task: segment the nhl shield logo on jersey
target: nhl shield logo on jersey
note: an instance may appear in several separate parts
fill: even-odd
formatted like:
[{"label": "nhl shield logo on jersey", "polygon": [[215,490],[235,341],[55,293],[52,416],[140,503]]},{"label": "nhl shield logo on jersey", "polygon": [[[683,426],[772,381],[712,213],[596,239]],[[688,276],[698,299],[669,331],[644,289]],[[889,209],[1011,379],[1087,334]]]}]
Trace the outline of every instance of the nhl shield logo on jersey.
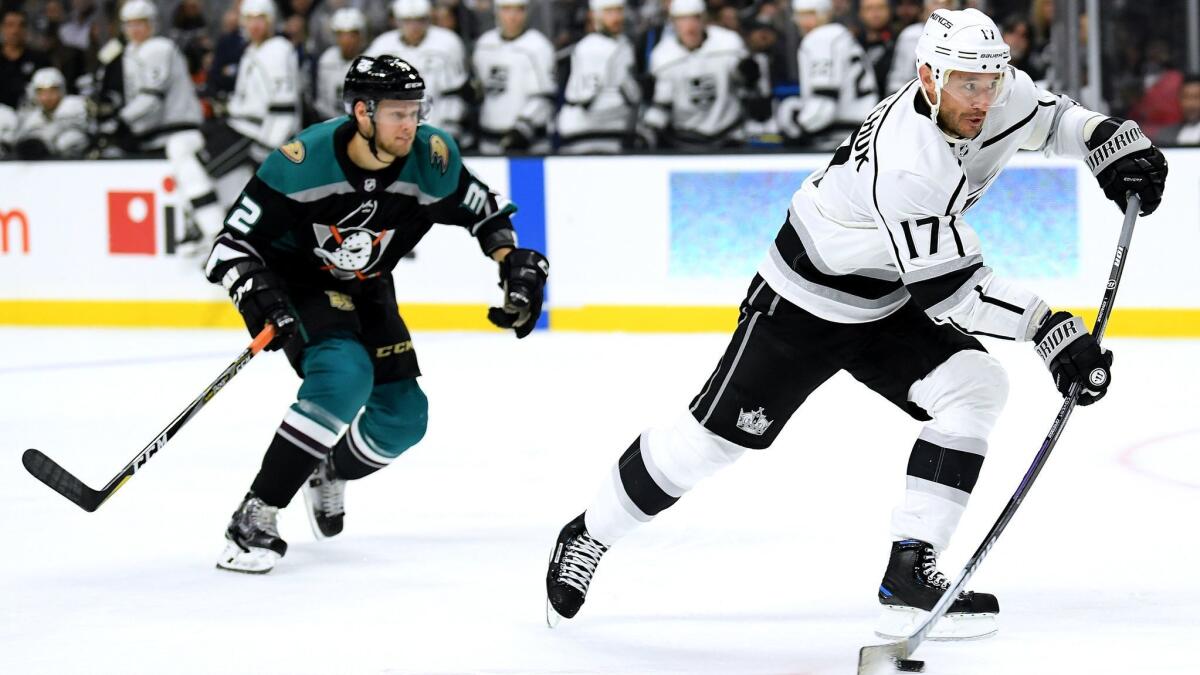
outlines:
[{"label": "nhl shield logo on jersey", "polygon": [[298,140],[294,140],[278,148],[280,152],[292,162],[298,164],[302,163],[305,158],[305,147],[302,141]]},{"label": "nhl shield logo on jersey", "polygon": [[449,148],[445,141],[439,136],[435,134],[430,137],[430,159],[431,165],[443,175],[447,172],[449,164]]},{"label": "nhl shield logo on jersey", "polygon": [[377,232],[368,226],[378,209],[378,201],[370,200],[363,203],[335,225],[313,224],[313,231],[318,247],[312,250],[318,259],[324,263],[323,269],[330,272],[337,279],[345,280],[357,278],[364,279],[379,274],[368,272],[378,262],[395,233],[388,228]]},{"label": "nhl shield logo on jersey", "polygon": [[764,407],[760,407],[756,410],[747,412],[739,408],[738,420],[736,426],[740,429],[750,434],[757,436],[762,436],[769,428],[772,424],[773,420],[768,420],[764,413]]}]

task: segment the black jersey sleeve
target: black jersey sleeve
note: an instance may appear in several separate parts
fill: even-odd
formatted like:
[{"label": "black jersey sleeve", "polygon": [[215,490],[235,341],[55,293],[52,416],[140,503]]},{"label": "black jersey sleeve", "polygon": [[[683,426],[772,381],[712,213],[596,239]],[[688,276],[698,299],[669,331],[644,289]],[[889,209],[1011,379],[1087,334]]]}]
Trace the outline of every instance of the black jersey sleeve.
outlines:
[{"label": "black jersey sleeve", "polygon": [[[498,249],[517,246],[510,217],[517,210],[514,204],[494,191],[463,164],[457,145],[450,136],[439,130],[430,130],[428,143],[433,160],[430,164],[444,175],[434,177],[429,184],[440,198],[425,206],[427,217],[433,222],[464,227],[477,239],[484,254],[489,256]],[[431,172],[428,167],[422,166],[422,171]]]},{"label": "black jersey sleeve", "polygon": [[249,259],[267,266],[272,253],[288,247],[288,234],[292,225],[301,220],[298,213],[299,204],[271,187],[257,175],[250,179],[243,191],[227,213],[222,230],[216,239],[205,267],[206,276],[210,282],[219,283],[227,270],[234,265]]}]

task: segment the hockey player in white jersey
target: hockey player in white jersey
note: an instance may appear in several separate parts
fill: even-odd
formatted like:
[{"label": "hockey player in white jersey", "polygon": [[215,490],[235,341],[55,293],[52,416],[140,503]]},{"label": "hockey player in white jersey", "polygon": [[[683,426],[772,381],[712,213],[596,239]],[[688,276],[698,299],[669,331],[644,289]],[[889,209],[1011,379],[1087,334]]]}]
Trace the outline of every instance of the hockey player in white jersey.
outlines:
[{"label": "hockey player in white jersey", "polygon": [[366,55],[375,56],[387,54],[397,56],[414,65],[424,76],[432,104],[428,123],[452,134],[460,141],[460,145],[472,145],[472,138],[463,135],[467,125],[468,102],[475,98],[469,84],[465,48],[461,38],[453,31],[431,24],[432,7],[429,0],[395,0],[392,5],[392,12],[400,27],[377,37],[366,50]]},{"label": "hockey player in white jersey", "polygon": [[493,155],[516,151],[543,153],[550,150],[549,137],[554,114],[554,101],[557,89],[553,46],[543,34],[527,26],[527,0],[496,0],[497,27],[484,33],[476,43],[473,55],[474,72],[481,82],[484,93],[479,122],[480,134],[478,149],[481,153]]},{"label": "hockey player in white jersey", "polygon": [[564,153],[617,153],[630,141],[641,92],[635,73],[635,58],[631,41],[623,33],[625,17],[623,0],[588,0],[595,30],[584,37],[574,46],[570,61],[570,70],[564,94],[564,103],[559,113],[557,129],[561,139],[560,151]]},{"label": "hockey player in white jersey", "polygon": [[[666,37],[651,51],[649,73],[653,80],[653,97],[638,129],[639,141],[647,147],[666,147],[689,150],[706,150],[740,145],[744,139],[744,123],[746,119],[742,98],[747,95],[757,95],[756,85],[760,74],[742,39],[737,33],[713,24],[706,25],[704,0],[673,0],[669,9],[674,35]],[[742,72],[751,67],[754,72]]]},{"label": "hockey player in white jersey", "polygon": [[[123,83],[122,106],[111,119],[101,121],[100,130],[129,151],[140,153],[164,151],[182,195],[188,200],[191,216],[203,231],[214,232],[220,229],[224,211],[219,203],[215,188],[198,155],[204,149],[204,138],[199,130],[203,120],[203,113],[189,74],[185,58],[175,43],[164,37],[156,36],[157,8],[147,0],[128,0],[121,7],[119,16],[127,43],[119,57]],[[199,243],[185,238],[182,251],[186,253]]]},{"label": "hockey player in white jersey", "polygon": [[[879,104],[833,155],[827,167],[810,175],[793,197],[785,221],[749,287],[736,330],[721,360],[689,407],[676,421],[647,429],[621,457],[586,510],[561,530],[547,572],[549,622],[578,613],[602,555],[624,536],[673,504],[705,477],[734,462],[749,449],[767,449],[807,396],[841,369],[923,424],[909,455],[904,501],[892,512],[891,553],[878,594],[882,615],[877,633],[892,638],[908,635],[950,584],[937,568],[937,555],[949,544],[981,469],[991,431],[1007,398],[1008,384],[1003,367],[974,336],[1031,342],[1064,396],[1076,381],[1084,386],[1078,404],[1089,405],[1106,395],[1113,357],[1089,334],[1080,317],[1051,309],[1041,298],[1001,277],[985,264],[980,239],[969,223],[969,212],[1019,148],[1085,160],[1107,197],[1124,210],[1127,192],[1138,193],[1145,216],[1161,202],[1167,169],[1165,158],[1131,121],[1108,118],[1037,87],[1026,74],[1009,67],[1009,50],[995,24],[978,10],[936,11],[926,24],[916,54],[921,76]],[[998,601],[991,594],[963,592],[929,636],[944,639],[984,637],[997,631]]]},{"label": "hockey player in white jersey", "polygon": [[879,100],[875,77],[862,47],[847,27],[830,21],[832,8],[830,0],[792,0],[794,16],[803,33],[797,56],[799,68],[800,95],[780,102],[776,115],[780,129],[790,143],[826,150],[836,148],[848,132],[857,127]]},{"label": "hockey player in white jersey", "polygon": [[[213,179],[217,179],[244,165],[256,166],[299,130],[300,118],[299,60],[295,50],[287,38],[275,34],[276,9],[272,0],[242,0],[240,6],[240,22],[247,44],[238,65],[235,87],[227,108],[227,117],[208,121],[202,127],[205,143],[201,156],[206,170]],[[209,229],[210,223],[198,220],[204,236],[199,246],[206,248],[220,229]]]},{"label": "hockey player in white jersey", "polygon": [[88,120],[85,98],[75,95],[66,95],[66,86],[64,77],[58,69],[50,67],[40,69],[34,72],[29,85],[35,105],[22,113],[15,136],[17,155],[19,159],[78,158],[91,142],[87,132]]},{"label": "hockey player in white jersey", "polygon": [[327,120],[347,114],[342,99],[342,89],[346,73],[353,59],[363,53],[366,42],[366,17],[360,9],[353,7],[344,7],[334,12],[329,21],[329,26],[337,43],[329,47],[322,53],[317,64],[314,107],[320,119]]}]

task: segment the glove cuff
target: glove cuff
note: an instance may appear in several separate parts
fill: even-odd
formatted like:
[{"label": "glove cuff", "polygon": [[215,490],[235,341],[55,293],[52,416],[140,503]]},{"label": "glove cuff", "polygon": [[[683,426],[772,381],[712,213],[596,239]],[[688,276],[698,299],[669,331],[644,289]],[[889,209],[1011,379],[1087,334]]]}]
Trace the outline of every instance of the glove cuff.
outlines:
[{"label": "glove cuff", "polygon": [[1116,119],[1111,118],[1101,122],[1085,145],[1090,149],[1085,161],[1095,177],[1116,161],[1133,153],[1150,149],[1152,145],[1151,141],[1146,137],[1135,121],[1127,120],[1118,123]]}]

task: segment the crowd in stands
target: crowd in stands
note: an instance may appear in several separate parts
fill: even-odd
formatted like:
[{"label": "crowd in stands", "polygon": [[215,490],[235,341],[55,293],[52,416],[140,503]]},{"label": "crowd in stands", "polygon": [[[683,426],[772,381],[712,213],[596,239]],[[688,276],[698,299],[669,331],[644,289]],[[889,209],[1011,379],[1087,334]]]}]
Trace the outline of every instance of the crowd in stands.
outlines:
[{"label": "crowd in stands", "polygon": [[[341,113],[339,82],[356,54],[397,53],[421,69],[434,98],[435,122],[453,132],[467,150],[488,154],[654,150],[708,151],[742,147],[829,148],[875,103],[914,77],[913,49],[926,16],[936,7],[976,6],[994,16],[1012,50],[1012,64],[1057,89],[1052,34],[1055,0],[464,0],[136,0],[152,8],[142,20],[177,47],[204,122],[231,117],[240,69],[245,69],[247,3],[266,19],[269,32],[285,39],[295,57],[295,121],[289,132]],[[110,68],[131,39],[121,12],[129,0],[3,0],[0,33],[0,159],[111,157],[163,152],[164,145],[143,141],[161,128],[139,129],[126,108],[132,97]],[[1136,119],[1159,144],[1200,145],[1200,76],[1181,70],[1182,49],[1145,22],[1112,22],[1105,54],[1104,112]],[[1137,15],[1139,3],[1117,0],[1105,5]],[[273,140],[238,130],[262,146]]]}]

